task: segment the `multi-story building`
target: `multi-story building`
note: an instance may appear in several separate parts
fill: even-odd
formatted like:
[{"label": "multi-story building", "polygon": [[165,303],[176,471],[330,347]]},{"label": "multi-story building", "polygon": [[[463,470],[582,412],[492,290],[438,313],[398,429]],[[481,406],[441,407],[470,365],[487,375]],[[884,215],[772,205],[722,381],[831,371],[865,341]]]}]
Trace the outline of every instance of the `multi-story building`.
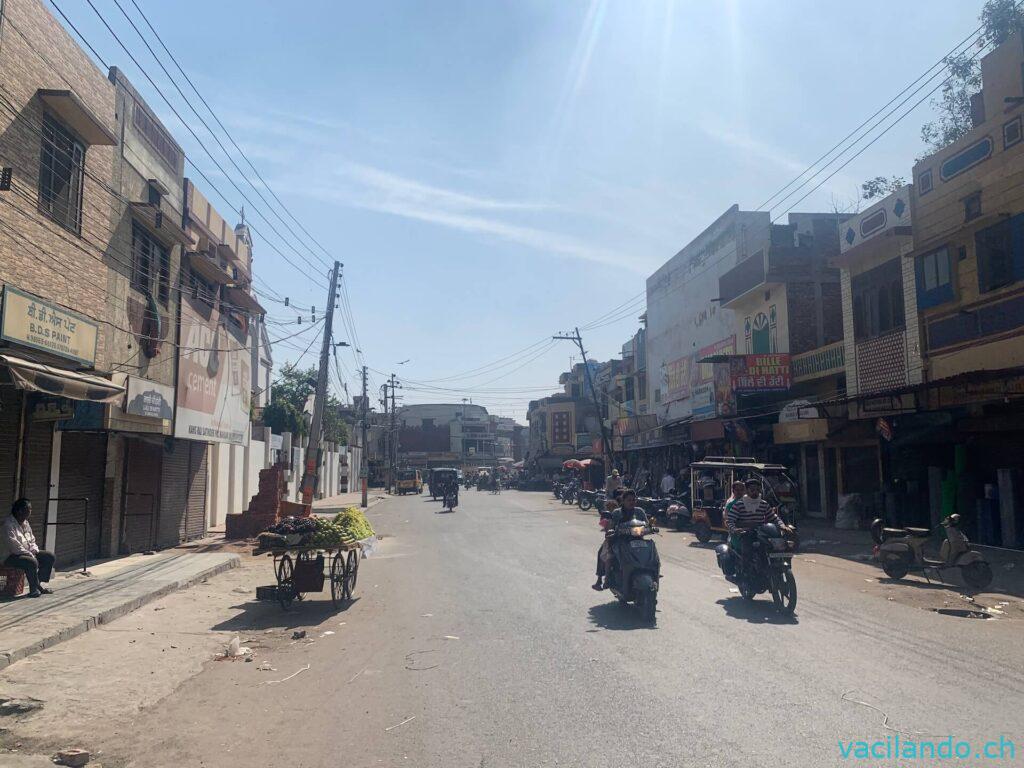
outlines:
[{"label": "multi-story building", "polygon": [[4,167],[0,193],[0,280],[4,292],[0,323],[0,465],[0,509],[7,510],[15,497],[27,496],[33,504],[32,525],[38,539],[64,563],[114,551],[119,520],[109,494],[111,483],[105,472],[108,447],[107,431],[73,432],[62,429],[80,412],[124,398],[124,388],[110,380],[110,373],[128,360],[110,348],[108,329],[121,323],[115,311],[118,299],[110,294],[110,273],[129,259],[115,240],[114,231],[121,210],[111,188],[117,129],[114,86],[37,0],[5,0],[0,21],[0,166]]},{"label": "multi-story building", "polygon": [[514,420],[490,415],[484,407],[470,403],[422,404],[405,406],[399,409],[397,416],[398,448],[399,465],[420,467],[443,466],[492,466],[499,461],[513,459]]},{"label": "multi-story building", "polygon": [[959,508],[978,520],[977,537],[1015,547],[1024,542],[1024,504],[1020,504],[1020,468],[1024,463],[1024,276],[1024,136],[1024,44],[1020,35],[1014,35],[982,59],[982,91],[972,100],[974,128],[952,144],[918,161],[913,167],[913,195],[915,296],[924,354],[924,385],[917,393],[917,408],[931,412],[927,418],[894,418],[889,426],[894,447],[912,441],[919,446],[913,467],[892,466],[893,477],[911,476],[919,487],[928,487],[928,510],[934,520],[941,512],[943,495],[956,494]]}]

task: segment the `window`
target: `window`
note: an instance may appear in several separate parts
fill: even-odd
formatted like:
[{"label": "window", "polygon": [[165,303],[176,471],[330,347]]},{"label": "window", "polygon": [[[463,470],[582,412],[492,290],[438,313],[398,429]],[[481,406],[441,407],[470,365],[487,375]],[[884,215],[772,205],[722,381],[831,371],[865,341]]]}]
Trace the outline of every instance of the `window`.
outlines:
[{"label": "window", "polygon": [[933,187],[932,170],[928,169],[921,173],[918,180],[919,194],[924,195],[932,191]]},{"label": "window", "polygon": [[1003,142],[1004,150],[1009,148],[1020,142],[1022,137],[1022,128],[1020,115],[1012,120],[1003,125]]},{"label": "window", "polygon": [[654,391],[654,402],[656,403],[660,403],[661,401],[661,389],[657,387]]},{"label": "window", "polygon": [[145,293],[150,293],[153,289],[152,281],[154,276],[157,278],[156,295],[165,306],[169,302],[170,258],[169,250],[161,244],[144,228],[134,221],[132,227],[132,282],[134,287]]},{"label": "window", "polygon": [[949,251],[948,247],[944,246],[918,257],[916,264],[916,277],[918,301],[918,307],[925,308],[936,306],[952,299],[954,295],[952,284]]},{"label": "window", "polygon": [[1013,223],[1012,219],[1006,219],[995,225],[977,232],[975,237],[978,268],[979,291],[984,292],[991,291],[1014,282]]},{"label": "window", "polygon": [[854,323],[855,339],[861,340],[875,337],[904,327],[903,289],[900,263],[895,259],[854,277],[851,283],[853,298]]},{"label": "window", "polygon": [[85,147],[67,129],[48,114],[43,115],[39,186],[39,209],[62,226],[77,234],[81,234],[81,216]]},{"label": "window", "polygon": [[964,216],[965,222],[969,222],[980,217],[982,213],[981,192],[979,191],[964,198]]}]

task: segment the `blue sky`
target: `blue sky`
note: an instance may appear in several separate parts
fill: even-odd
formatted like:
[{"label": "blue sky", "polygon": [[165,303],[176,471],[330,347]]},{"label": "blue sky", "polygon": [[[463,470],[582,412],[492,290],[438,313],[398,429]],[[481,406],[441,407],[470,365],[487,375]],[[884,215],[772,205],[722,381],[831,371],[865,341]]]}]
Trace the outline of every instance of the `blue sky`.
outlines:
[{"label": "blue sky", "polygon": [[[804,1],[589,0],[304,2],[136,0],[269,184],[320,243],[343,262],[363,357],[374,370],[407,376],[406,403],[470,398],[501,414],[524,418],[527,400],[551,389],[575,350],[569,343],[537,344],[553,333],[593,321],[644,290],[644,278],[734,203],[753,210],[975,29],[981,0],[866,1],[855,4]],[[926,102],[805,201],[798,210],[830,210],[855,198],[859,181],[878,174],[907,176],[922,147],[918,130],[930,113]],[[242,203],[84,2],[57,1],[106,62],[122,67],[201,169],[228,195],[228,203],[206,190],[223,214]],[[254,267],[257,275],[296,305],[324,307],[324,289],[301,276],[257,237]],[[592,357],[611,358],[634,331],[639,310],[584,334]],[[168,96],[176,95],[112,0],[92,0]],[[282,225],[239,178],[240,185],[282,232]],[[286,319],[296,312],[268,302],[271,318]],[[277,363],[293,360],[299,351],[281,346],[275,352]],[[456,376],[522,350],[496,367]],[[278,240],[248,205],[256,229]],[[280,325],[271,335],[286,336],[299,328]],[[422,391],[428,379],[445,394]],[[341,357],[350,375],[356,356]]]}]

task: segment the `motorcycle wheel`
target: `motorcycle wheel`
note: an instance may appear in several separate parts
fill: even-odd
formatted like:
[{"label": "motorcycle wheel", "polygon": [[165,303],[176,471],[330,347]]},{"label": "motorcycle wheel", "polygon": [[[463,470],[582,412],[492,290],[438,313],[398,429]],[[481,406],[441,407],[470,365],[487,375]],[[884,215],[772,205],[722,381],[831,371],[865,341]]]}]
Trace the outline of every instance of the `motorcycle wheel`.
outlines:
[{"label": "motorcycle wheel", "polygon": [[702,521],[694,525],[694,529],[695,535],[698,541],[702,544],[708,543],[713,538],[713,532],[708,524]]},{"label": "motorcycle wheel", "polygon": [[756,595],[755,589],[754,591],[744,579],[737,582],[737,584],[741,597],[746,601],[752,601]]},{"label": "motorcycle wheel", "polygon": [[981,590],[989,586],[993,579],[993,573],[990,565],[984,561],[975,561],[965,566],[961,567],[961,574],[966,584],[976,590]]},{"label": "motorcycle wheel", "polygon": [[676,531],[683,531],[685,528],[687,523],[686,518],[682,515],[676,515],[674,522],[674,527]]},{"label": "motorcycle wheel", "polygon": [[656,614],[657,592],[653,591],[645,591],[638,601],[638,606],[644,621],[652,625],[656,624]]},{"label": "motorcycle wheel", "polygon": [[590,510],[592,508],[593,504],[589,496],[581,496],[578,501],[578,505],[581,510],[586,511]]},{"label": "motorcycle wheel", "polygon": [[790,570],[783,570],[775,573],[771,576],[770,589],[775,607],[778,612],[790,615],[794,613],[797,601],[797,589],[795,579]]}]

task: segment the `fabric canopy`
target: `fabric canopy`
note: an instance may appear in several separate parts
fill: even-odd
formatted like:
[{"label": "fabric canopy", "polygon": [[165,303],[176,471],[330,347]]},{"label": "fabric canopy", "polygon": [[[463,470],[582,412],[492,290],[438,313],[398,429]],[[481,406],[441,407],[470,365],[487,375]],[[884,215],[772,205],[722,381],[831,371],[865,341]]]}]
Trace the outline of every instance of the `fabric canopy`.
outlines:
[{"label": "fabric canopy", "polygon": [[582,465],[578,459],[570,459],[565,461],[564,461],[562,465],[564,469],[580,469]]},{"label": "fabric canopy", "polygon": [[0,355],[0,362],[8,366],[13,382],[18,388],[62,397],[74,400],[101,403],[119,403],[124,396],[125,388],[98,376],[79,373],[57,368],[10,355]]}]

